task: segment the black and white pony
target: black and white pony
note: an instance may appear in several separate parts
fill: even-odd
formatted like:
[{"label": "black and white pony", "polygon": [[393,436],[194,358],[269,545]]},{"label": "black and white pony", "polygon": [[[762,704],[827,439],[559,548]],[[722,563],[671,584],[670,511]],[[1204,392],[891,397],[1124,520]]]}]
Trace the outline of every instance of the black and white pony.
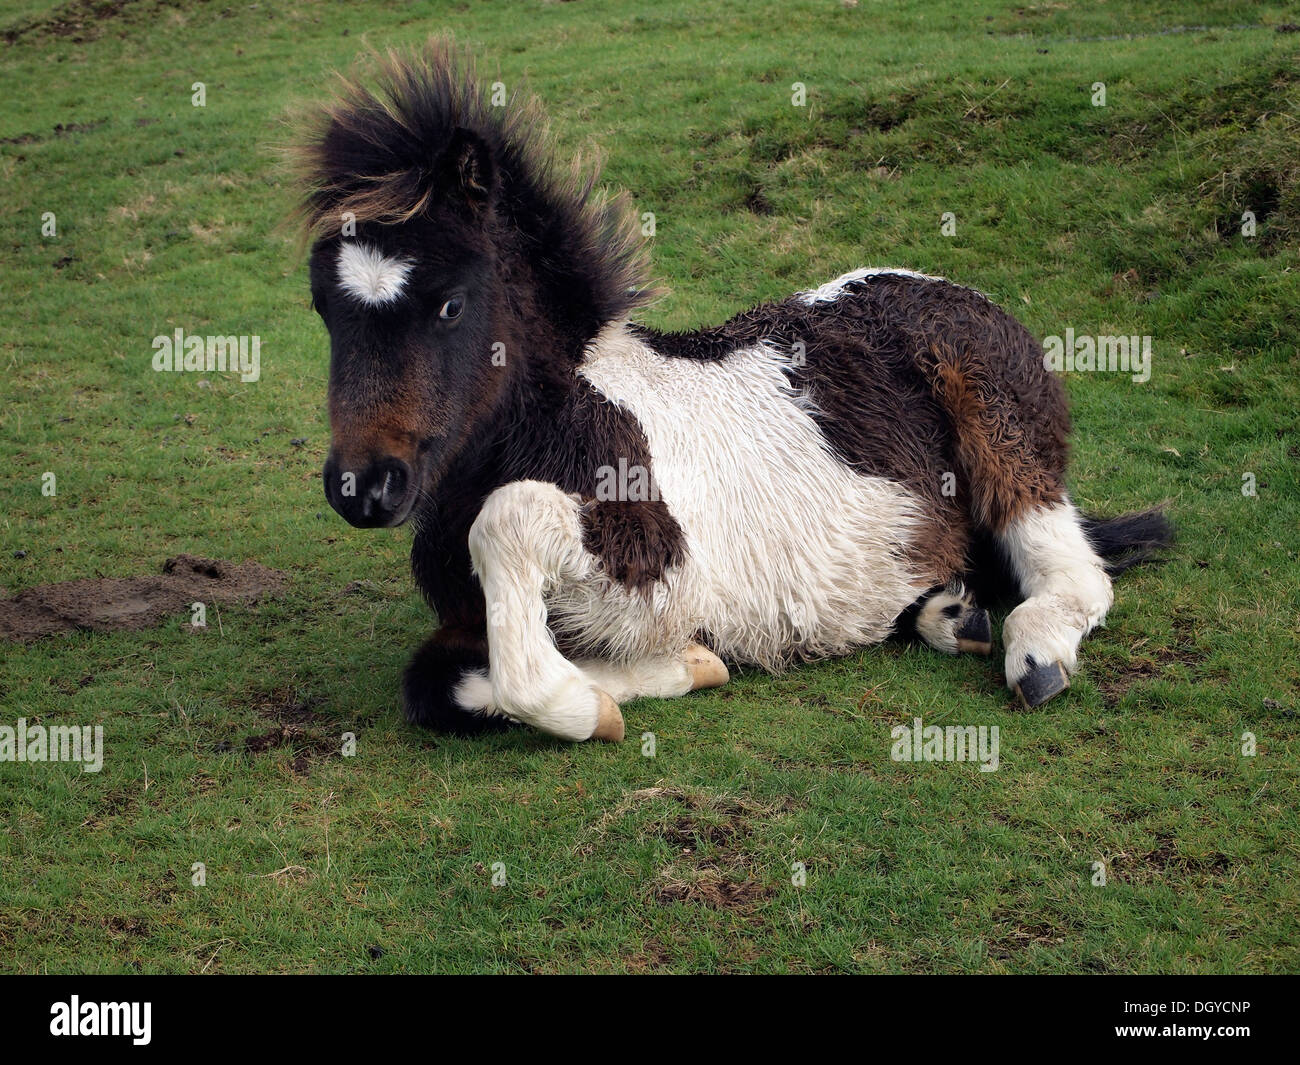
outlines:
[{"label": "black and white pony", "polygon": [[644,253],[625,199],[592,194],[592,178],[557,169],[532,103],[490,107],[464,58],[437,41],[417,54],[384,60],[372,90],[346,79],[300,147],[313,302],[329,331],[332,446],[322,477],[329,503],[354,526],[414,525],[413,574],[441,622],[410,662],[404,681],[406,717],[418,724],[465,733],[520,722],[569,740],[623,738],[620,702],[641,696],[670,697],[728,681],[727,662],[778,670],[795,661],[842,655],[904,630],[943,652],[992,650],[989,618],[968,589],[981,577],[1003,574],[1022,598],[1003,625],[1006,681],[1031,706],[1066,689],[1081,639],[1104,620],[1113,600],[1110,574],[1169,541],[1169,526],[1156,510],[1104,521],[1082,517],[1065,494],[1068,414],[1061,384],[1045,369],[1042,348],[1020,324],[976,291],[904,269],[863,269],[696,333],[661,334],[631,318],[649,298]]}]

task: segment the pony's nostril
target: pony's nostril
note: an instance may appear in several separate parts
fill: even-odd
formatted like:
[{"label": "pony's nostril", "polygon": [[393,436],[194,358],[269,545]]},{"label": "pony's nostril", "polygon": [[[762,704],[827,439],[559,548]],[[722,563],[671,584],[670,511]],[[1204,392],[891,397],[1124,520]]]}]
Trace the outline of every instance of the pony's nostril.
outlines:
[{"label": "pony's nostril", "polygon": [[343,491],[336,509],[352,524],[365,527],[386,526],[399,523],[406,515],[411,477],[409,469],[403,460],[385,459],[371,464],[363,470],[354,474],[343,474],[354,478],[354,492]]},{"label": "pony's nostril", "polygon": [[344,471],[335,463],[327,463],[324,479],[327,500],[351,524],[361,527],[373,527],[397,524],[406,518],[412,481],[411,469],[401,459],[383,459],[360,470]]},{"label": "pony's nostril", "polygon": [[386,473],[381,489],[380,504],[390,511],[397,509],[405,499],[407,492],[407,478],[404,470],[400,468],[393,468]]}]

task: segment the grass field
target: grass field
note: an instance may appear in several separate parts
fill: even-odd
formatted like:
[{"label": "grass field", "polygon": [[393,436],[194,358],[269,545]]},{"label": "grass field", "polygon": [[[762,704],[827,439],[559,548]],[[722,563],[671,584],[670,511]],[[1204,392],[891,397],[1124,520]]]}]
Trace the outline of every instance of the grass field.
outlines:
[{"label": "grass field", "polygon": [[[1275,972],[1300,970],[1300,652],[1300,374],[1300,7],[1293,3],[776,2],[247,4],[6,0],[0,4],[0,224],[0,584],[8,595],[45,582],[154,573],[173,554],[259,562],[290,574],[287,595],[214,615],[196,632],[185,613],[144,632],[70,634],[0,647],[0,723],[103,724],[104,768],[0,761],[0,970],[23,972],[683,971],[688,972]],[[409,533],[351,530],[324,503],[326,336],[309,307],[304,264],[282,222],[294,200],[273,149],[289,136],[282,116],[360,52],[451,29],[487,75],[542,96],[564,149],[604,148],[607,179],[656,215],[653,260],[669,294],[644,317],[661,328],[697,325],[863,265],[904,265],[982,288],[1037,333],[1153,336],[1150,381],[1115,372],[1067,374],[1076,427],[1071,493],[1083,508],[1108,514],[1166,500],[1181,534],[1169,563],[1125,576],[1107,627],[1088,640],[1071,692],[1034,713],[1017,709],[992,661],[893,644],[777,677],[746,671],[715,692],[627,704],[627,743],[571,746],[527,732],[469,742],[425,734],[402,723],[397,698],[404,661],[434,623],[408,576]],[[261,336],[261,377],[153,373],[151,339],[174,332]],[[891,761],[891,728],[913,721],[999,726],[1001,767]]]}]

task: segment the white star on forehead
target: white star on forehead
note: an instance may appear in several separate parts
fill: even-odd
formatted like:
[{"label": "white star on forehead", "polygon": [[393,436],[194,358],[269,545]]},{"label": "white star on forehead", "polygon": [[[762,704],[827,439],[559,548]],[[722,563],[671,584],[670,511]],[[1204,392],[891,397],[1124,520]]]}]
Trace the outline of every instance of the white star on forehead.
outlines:
[{"label": "white star on forehead", "polygon": [[348,242],[341,246],[337,262],[338,281],[343,290],[362,303],[372,306],[380,306],[394,301],[400,297],[412,265],[411,260],[387,257],[373,246]]}]

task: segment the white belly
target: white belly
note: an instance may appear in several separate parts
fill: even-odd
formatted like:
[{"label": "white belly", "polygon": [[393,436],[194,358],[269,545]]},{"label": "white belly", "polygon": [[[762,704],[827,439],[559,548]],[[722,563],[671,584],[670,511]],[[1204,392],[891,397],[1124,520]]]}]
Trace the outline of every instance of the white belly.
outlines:
[{"label": "white belly", "polygon": [[814,422],[809,399],[795,394],[786,375],[788,355],[764,344],[712,362],[660,356],[617,324],[597,337],[580,372],[601,392],[634,415],[647,435],[657,489],[685,533],[689,559],[668,583],[662,617],[685,619],[708,632],[715,649],[726,658],[776,668],[795,658],[835,655],[884,639],[897,615],[926,589],[907,569],[903,553],[921,518],[917,499],[898,483],[854,473],[832,453]]}]

